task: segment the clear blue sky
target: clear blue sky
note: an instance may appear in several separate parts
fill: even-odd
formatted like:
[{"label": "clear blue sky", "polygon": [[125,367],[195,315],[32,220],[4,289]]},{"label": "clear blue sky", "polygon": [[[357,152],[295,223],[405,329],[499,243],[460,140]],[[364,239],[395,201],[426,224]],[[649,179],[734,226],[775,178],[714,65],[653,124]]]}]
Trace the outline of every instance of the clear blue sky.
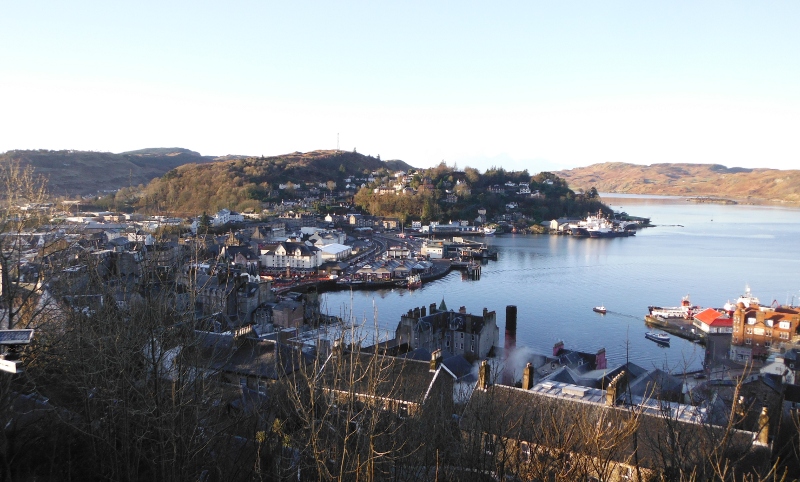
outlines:
[{"label": "clear blue sky", "polygon": [[662,162],[716,163],[744,167],[800,168],[800,2],[743,1],[667,2],[411,2],[25,2],[0,0],[0,152],[12,149],[78,149],[118,152],[148,147],[184,147],[209,155],[239,154],[268,155],[337,147],[393,159],[424,167],[443,161],[485,169],[494,165],[534,172],[614,161],[648,164]]}]

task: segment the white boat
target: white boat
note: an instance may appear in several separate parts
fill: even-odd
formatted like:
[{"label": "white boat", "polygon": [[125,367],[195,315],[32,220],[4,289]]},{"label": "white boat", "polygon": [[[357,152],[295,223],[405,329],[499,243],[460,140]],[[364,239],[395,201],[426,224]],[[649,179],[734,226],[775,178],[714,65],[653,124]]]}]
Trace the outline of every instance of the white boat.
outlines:
[{"label": "white boat", "polygon": [[692,306],[688,294],[682,298],[681,306],[670,307],[650,306],[648,308],[650,316],[657,318],[670,319],[680,318],[687,319],[691,319],[695,313],[698,313],[704,309],[698,306]]},{"label": "white boat", "polygon": [[604,305],[600,305],[593,308],[593,311],[602,314],[606,314],[607,311]]},{"label": "white boat", "polygon": [[484,226],[483,231],[485,235],[494,235],[496,232],[496,228],[490,227],[485,227]]},{"label": "white boat", "polygon": [[664,333],[646,332],[645,337],[660,344],[664,344],[668,345],[670,342],[670,336]]},{"label": "white boat", "polygon": [[413,274],[413,275],[408,276],[407,281],[407,286],[406,284],[407,289],[416,289],[421,287],[422,283],[421,277],[417,274]]}]

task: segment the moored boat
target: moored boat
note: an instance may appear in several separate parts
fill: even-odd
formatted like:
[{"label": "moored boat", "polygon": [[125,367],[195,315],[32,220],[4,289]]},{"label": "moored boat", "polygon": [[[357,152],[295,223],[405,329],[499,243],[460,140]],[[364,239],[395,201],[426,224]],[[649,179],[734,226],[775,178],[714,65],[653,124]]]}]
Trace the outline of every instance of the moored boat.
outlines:
[{"label": "moored boat", "polygon": [[417,274],[412,274],[414,275],[410,275],[407,279],[407,283],[406,285],[407,289],[417,289],[421,287],[422,283],[421,277]]},{"label": "moored boat", "polygon": [[660,344],[669,345],[670,343],[670,336],[664,333],[646,332],[645,335],[646,338],[652,341],[654,341]]}]

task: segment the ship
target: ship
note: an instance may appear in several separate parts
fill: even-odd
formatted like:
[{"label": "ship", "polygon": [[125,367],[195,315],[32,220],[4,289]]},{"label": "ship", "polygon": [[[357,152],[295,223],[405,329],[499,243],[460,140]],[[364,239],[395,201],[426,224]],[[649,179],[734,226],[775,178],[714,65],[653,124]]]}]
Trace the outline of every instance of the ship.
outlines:
[{"label": "ship", "polygon": [[569,225],[570,232],[573,236],[599,238],[627,237],[635,235],[635,224],[631,223],[616,224],[604,216],[601,211],[595,215],[591,215],[577,223],[573,223]]},{"label": "ship", "polygon": [[680,306],[670,307],[648,306],[649,316],[658,319],[676,319],[680,318],[687,319],[692,319],[695,313],[698,313],[704,309],[699,306],[692,306],[688,293],[687,295],[683,297]]},{"label": "ship", "polygon": [[593,308],[593,311],[597,313],[604,314],[606,314],[607,311],[604,305],[600,305]]},{"label": "ship", "polygon": [[670,336],[664,333],[646,332],[644,337],[662,345],[670,345]]}]

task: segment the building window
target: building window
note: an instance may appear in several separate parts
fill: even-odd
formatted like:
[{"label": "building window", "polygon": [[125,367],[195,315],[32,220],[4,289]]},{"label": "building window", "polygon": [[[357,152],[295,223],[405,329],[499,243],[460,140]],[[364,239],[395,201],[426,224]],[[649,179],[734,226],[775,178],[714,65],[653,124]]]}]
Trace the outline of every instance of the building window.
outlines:
[{"label": "building window", "polygon": [[748,334],[753,334],[753,328],[749,327],[747,327],[745,331],[747,335]]},{"label": "building window", "polygon": [[464,349],[464,345],[462,342],[460,345],[460,349],[462,350]]},{"label": "building window", "polygon": [[767,329],[766,332],[766,336],[767,336],[771,337],[772,335],[772,330]]},{"label": "building window", "polygon": [[484,437],[484,452],[490,455],[493,455],[495,450],[495,444],[494,437],[491,435],[485,434]]},{"label": "building window", "polygon": [[471,345],[471,351],[473,352],[475,351],[475,347],[474,343],[472,344]]},{"label": "building window", "polygon": [[745,340],[745,344],[747,345],[751,345],[752,343],[752,342],[751,338],[746,338]]},{"label": "building window", "polygon": [[446,344],[445,344],[448,349],[450,346],[450,342],[449,338],[447,339],[446,340]]},{"label": "building window", "polygon": [[790,338],[789,333],[785,332],[781,332],[780,335],[780,339],[787,340]]},{"label": "building window", "polygon": [[779,328],[784,329],[789,329],[790,327],[790,322],[788,321],[783,321],[779,322]]}]

